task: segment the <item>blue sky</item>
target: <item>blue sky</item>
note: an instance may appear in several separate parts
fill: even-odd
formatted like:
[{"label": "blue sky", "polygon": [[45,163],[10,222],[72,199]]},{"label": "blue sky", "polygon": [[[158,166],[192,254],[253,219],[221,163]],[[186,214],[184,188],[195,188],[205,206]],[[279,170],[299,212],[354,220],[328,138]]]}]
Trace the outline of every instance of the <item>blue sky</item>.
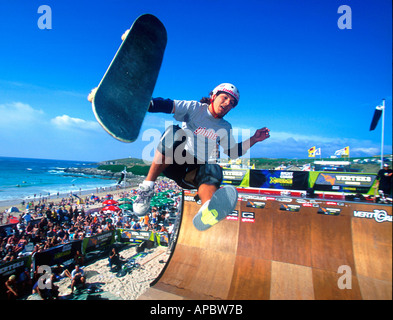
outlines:
[{"label": "blue sky", "polygon": [[[153,141],[142,141],[142,136],[131,145],[119,142],[109,136],[96,122],[90,104],[86,98],[91,89],[97,86],[120,44],[122,34],[140,14],[149,13],[156,15],[167,27],[168,43],[154,96],[174,99],[197,100],[206,95],[219,83],[232,82],[239,88],[241,96],[240,104],[225,117],[236,128],[250,128],[252,135],[256,129],[267,126],[271,131],[271,139],[253,146],[250,157],[287,158],[308,158],[307,149],[313,146],[321,148],[323,158],[333,155],[336,150],[349,146],[352,157],[380,155],[381,123],[370,133],[369,126],[376,106],[386,99],[385,131],[385,153],[392,153],[392,5],[390,0],[357,1],[347,0],[300,1],[286,0],[212,0],[208,1],[162,0],[63,1],[55,0],[0,0],[0,156],[100,161],[131,156],[142,159],[142,153]],[[165,122],[174,119],[169,115],[153,114],[146,117],[142,130],[150,129],[159,133],[165,129]],[[36,23],[42,15],[37,10],[42,5],[48,5],[52,12],[52,30],[41,30]],[[351,8],[352,29],[340,29],[337,22],[342,15],[337,11],[342,4]]]}]

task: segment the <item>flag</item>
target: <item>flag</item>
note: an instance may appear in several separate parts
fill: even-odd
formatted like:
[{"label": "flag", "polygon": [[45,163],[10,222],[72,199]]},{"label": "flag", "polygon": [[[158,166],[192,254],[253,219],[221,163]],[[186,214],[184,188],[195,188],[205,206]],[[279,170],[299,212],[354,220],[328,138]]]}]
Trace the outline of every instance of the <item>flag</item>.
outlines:
[{"label": "flag", "polygon": [[370,127],[369,131],[373,131],[376,127],[382,114],[383,106],[376,106],[372,121]]},{"label": "flag", "polygon": [[308,150],[308,157],[315,157],[315,155],[316,147],[314,147],[316,146],[312,147],[309,149]]},{"label": "flag", "polygon": [[335,151],[334,155],[336,156],[340,156],[345,155],[349,156],[349,146],[346,147],[341,149],[340,149],[336,151]]},{"label": "flag", "polygon": [[321,155],[321,148],[317,148],[315,151],[315,156],[320,155]]},{"label": "flag", "polygon": [[341,149],[340,149],[336,151],[335,151],[334,155],[336,156],[340,156],[344,154],[344,150],[345,148]]}]

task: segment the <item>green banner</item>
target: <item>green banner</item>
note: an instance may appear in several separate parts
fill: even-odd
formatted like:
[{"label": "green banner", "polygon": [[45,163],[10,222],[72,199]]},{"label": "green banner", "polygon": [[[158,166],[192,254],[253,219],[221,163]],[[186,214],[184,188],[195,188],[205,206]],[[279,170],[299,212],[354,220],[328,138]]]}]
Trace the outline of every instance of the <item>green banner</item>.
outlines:
[{"label": "green banner", "polygon": [[374,187],[376,180],[376,174],[365,173],[337,172],[310,172],[309,179],[309,186],[311,187],[316,191],[327,191],[336,192],[351,193],[374,194]]}]

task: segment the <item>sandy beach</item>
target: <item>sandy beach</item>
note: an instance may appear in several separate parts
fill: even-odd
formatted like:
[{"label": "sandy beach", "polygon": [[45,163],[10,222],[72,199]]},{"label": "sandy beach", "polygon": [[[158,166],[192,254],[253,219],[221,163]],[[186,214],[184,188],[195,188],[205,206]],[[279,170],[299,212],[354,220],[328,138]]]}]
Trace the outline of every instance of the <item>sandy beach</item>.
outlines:
[{"label": "sandy beach", "polygon": [[[123,277],[117,277],[115,272],[110,271],[108,263],[108,258],[104,258],[87,265],[83,268],[86,278],[86,288],[94,286],[101,289],[100,295],[104,297],[107,295],[107,299],[114,300],[135,300],[141,295],[150,287],[150,283],[157,278],[168,260],[170,253],[167,247],[158,247],[150,250],[146,250],[147,255],[137,260],[140,265],[140,267],[131,271]],[[59,299],[74,299],[78,294],[77,288],[71,296],[71,283],[70,279],[66,277],[55,283],[59,288]],[[120,251],[120,256],[125,260],[136,254],[136,247],[133,247]],[[27,300],[40,300],[37,294],[28,296]]]},{"label": "sandy beach", "polygon": [[[79,291],[75,289],[73,295],[71,292],[71,281],[67,276],[54,284],[59,287],[59,298],[67,300],[105,299],[114,300],[135,300],[149,288],[152,281],[157,278],[168,260],[170,253],[168,247],[160,246],[150,249],[145,249],[146,256],[137,258],[136,262],[141,266],[136,268],[124,275],[120,276],[114,271],[109,269],[108,256],[105,255],[96,260],[86,263],[83,267],[86,279],[86,288],[100,288],[98,295],[89,295],[86,290]],[[107,188],[97,193],[91,190],[81,192],[80,198],[84,199],[93,193],[103,200],[109,193],[115,201],[123,197],[135,188],[135,183],[130,186],[125,188],[113,189]],[[137,253],[137,246],[126,245],[119,248],[120,257],[122,261],[126,261]],[[20,211],[11,214],[17,218],[24,213],[26,209],[25,205],[21,205],[21,201],[12,203],[3,203],[0,209],[2,213],[11,206],[16,206]],[[81,204],[74,203],[71,205],[86,210],[103,207],[102,203],[90,204],[83,203]],[[47,203],[52,203],[56,206],[61,202],[63,198],[68,199],[67,195],[47,199]],[[32,294],[27,297],[27,300],[42,300],[37,294]]]}]

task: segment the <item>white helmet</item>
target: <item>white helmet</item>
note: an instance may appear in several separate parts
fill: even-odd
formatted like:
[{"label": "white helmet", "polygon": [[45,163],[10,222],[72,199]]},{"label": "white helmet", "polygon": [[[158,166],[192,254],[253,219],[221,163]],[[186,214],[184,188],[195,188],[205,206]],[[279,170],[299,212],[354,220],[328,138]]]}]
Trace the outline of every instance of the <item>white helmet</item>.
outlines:
[{"label": "white helmet", "polygon": [[212,91],[212,95],[216,95],[219,92],[224,92],[230,94],[236,100],[236,104],[238,104],[240,98],[240,94],[237,88],[233,85],[229,83],[223,83],[219,85]]}]

